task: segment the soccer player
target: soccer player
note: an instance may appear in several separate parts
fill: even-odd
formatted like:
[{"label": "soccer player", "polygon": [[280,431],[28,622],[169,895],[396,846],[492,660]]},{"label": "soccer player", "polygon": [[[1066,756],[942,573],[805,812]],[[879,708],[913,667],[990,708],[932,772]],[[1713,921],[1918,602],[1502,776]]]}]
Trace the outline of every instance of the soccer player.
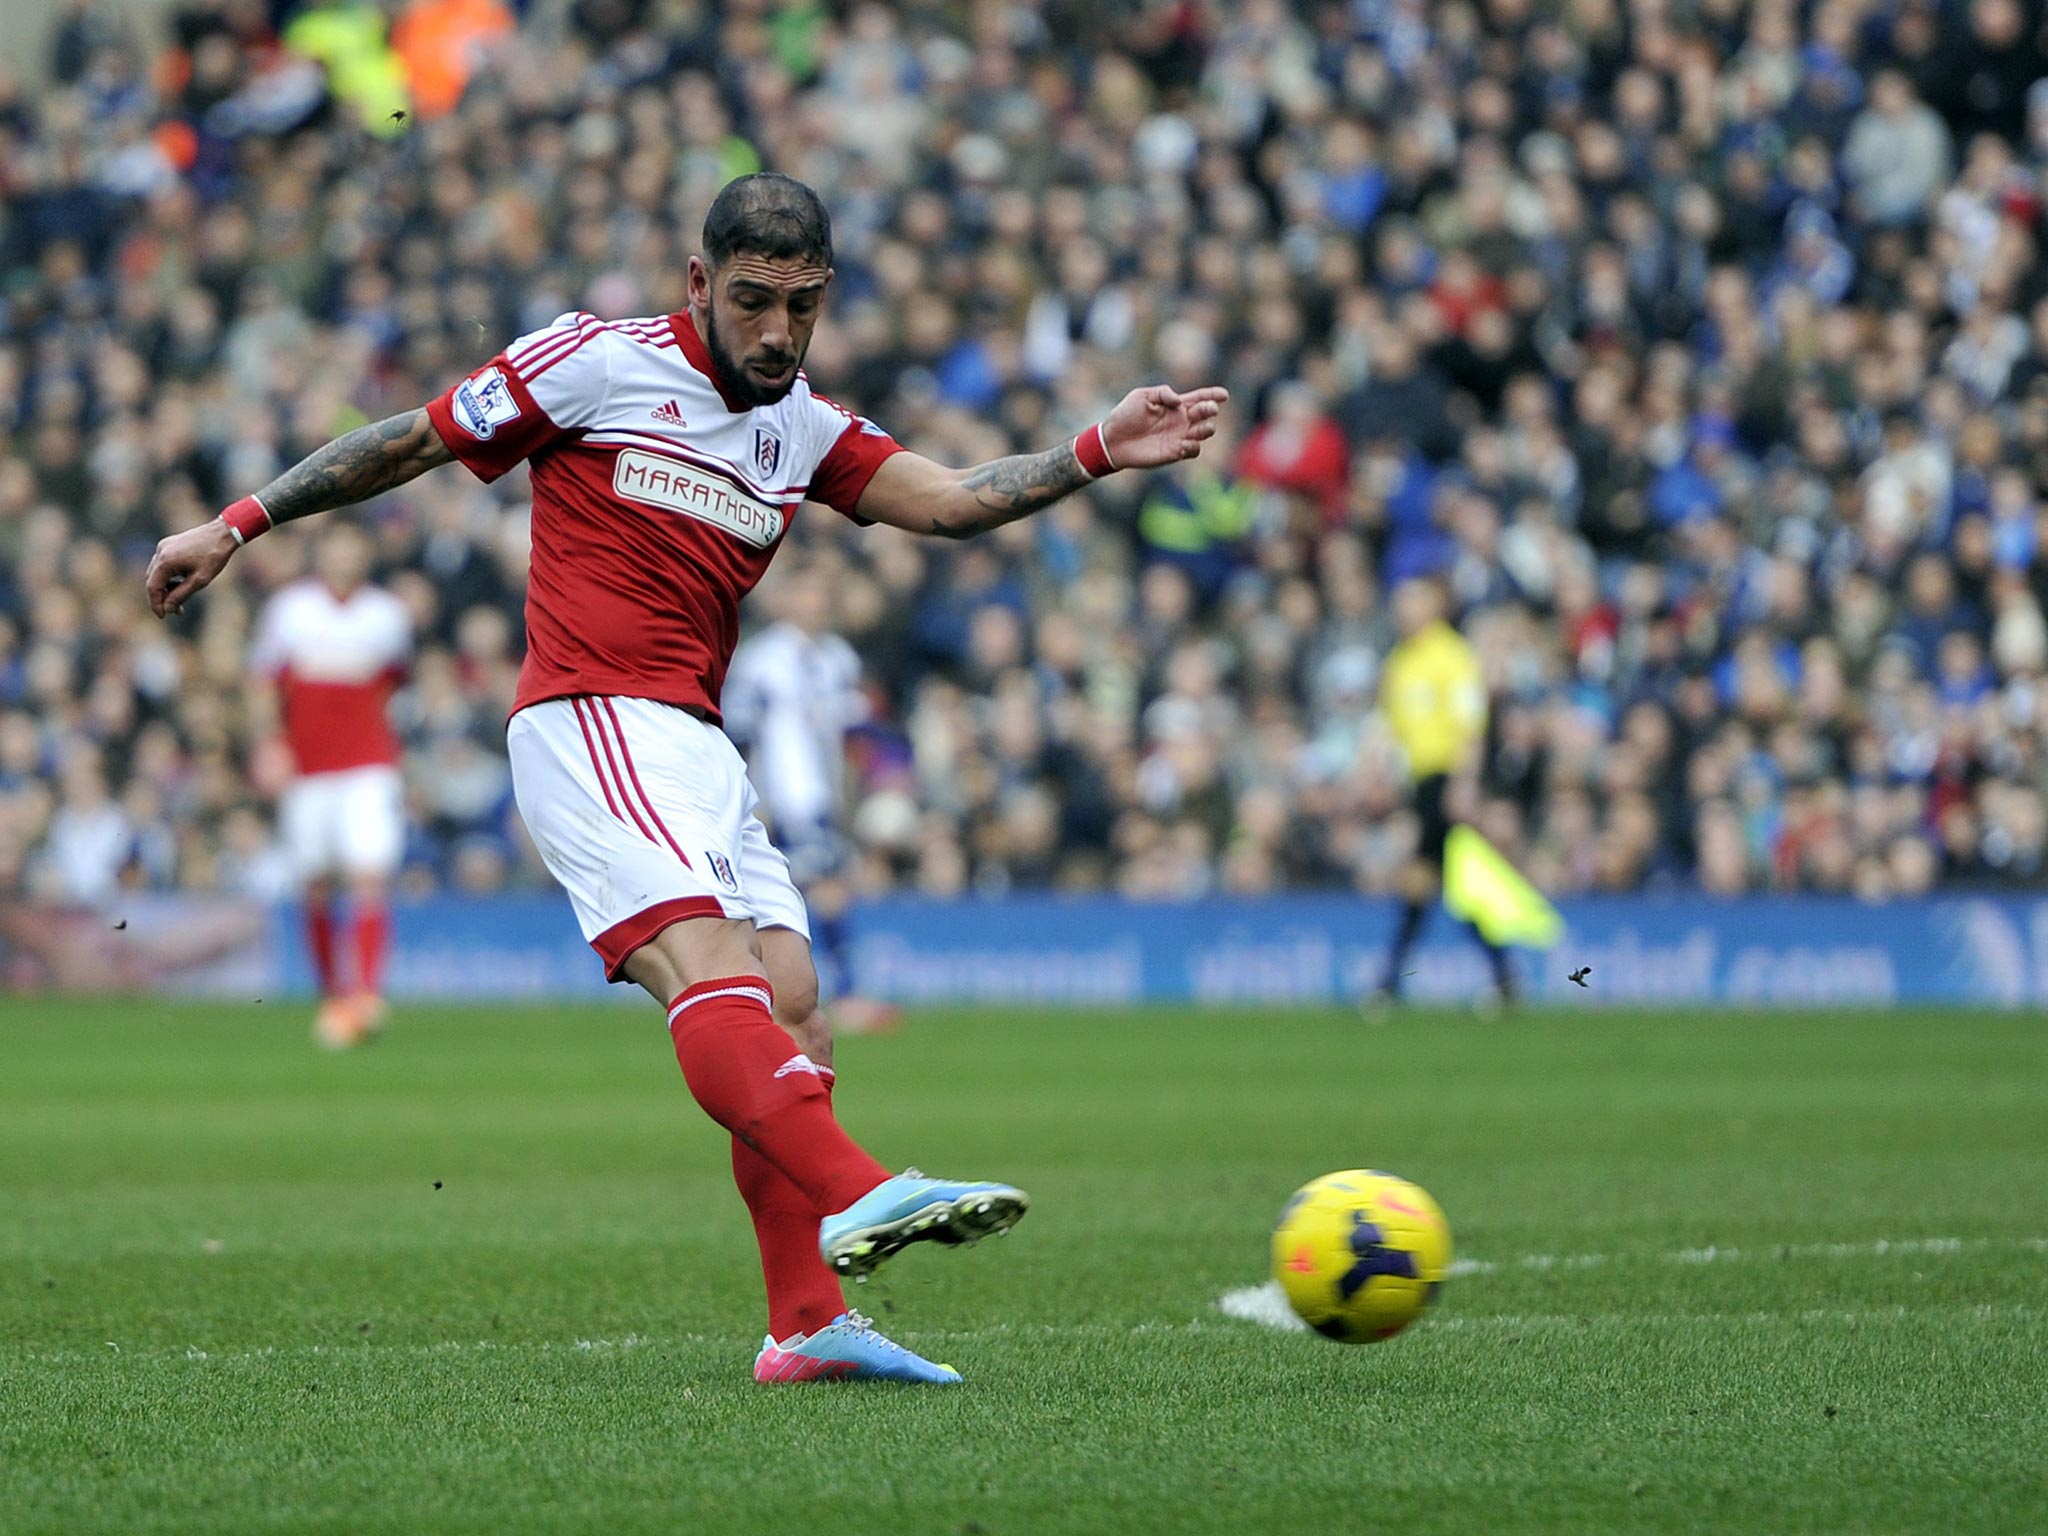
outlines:
[{"label": "soccer player", "polygon": [[170,615],[218,575],[241,545],[276,524],[366,499],[455,459],[486,481],[528,461],[534,494],[526,656],[507,738],[517,801],[532,837],[612,979],[637,982],[663,1004],[684,1080],[703,1109],[732,1135],[734,1174],[754,1220],[769,1300],[770,1331],[754,1367],[762,1382],[862,1376],[951,1383],[958,1374],[900,1349],[843,1306],[839,1277],[864,1275],[912,1241],[972,1242],[1020,1220],[1028,1197],[1009,1185],[892,1175],[838,1125],[831,1106],[830,1028],[819,1008],[804,907],[758,819],[741,757],[720,729],[719,694],[736,636],[738,601],[757,583],[802,501],[816,499],[853,520],[965,539],[1040,510],[1104,474],[1191,459],[1214,432],[1224,390],[1134,389],[1102,421],[1054,448],[956,471],[902,449],[879,427],[812,393],[801,366],[833,275],[830,222],[815,192],[788,177],[764,172],[729,183],[708,211],[683,313],[607,323],[576,313],[523,338],[425,406],[344,435],[211,521],[160,543],[145,580],[153,611]]},{"label": "soccer player", "polygon": [[[369,583],[372,550],[368,535],[350,522],[326,525],[316,547],[313,575],[284,587],[265,605],[251,646],[254,669],[271,684],[295,777],[280,801],[280,829],[304,891],[306,931],[322,999],[313,1030],[320,1043],[337,1050],[359,1044],[385,1022],[382,980],[390,929],[388,887],[404,850],[403,799],[399,744],[386,715],[392,692],[405,675],[412,640],[409,614],[397,597]],[[345,978],[333,906],[338,884],[350,899]]]},{"label": "soccer player", "polygon": [[737,646],[720,701],[727,731],[745,754],[764,818],[805,900],[822,994],[832,1000],[835,1028],[846,1033],[878,1033],[895,1025],[899,1011],[886,1003],[852,994],[844,943],[845,914],[852,894],[844,872],[850,851],[838,825],[843,802],[847,732],[867,718],[869,705],[861,684],[861,660],[844,638],[830,630],[832,594],[826,575],[814,568],[779,577],[779,618]]},{"label": "soccer player", "polygon": [[[1398,584],[1391,605],[1398,640],[1387,657],[1380,684],[1380,708],[1407,760],[1419,833],[1415,855],[1402,873],[1403,909],[1375,1001],[1399,1001],[1406,959],[1441,891],[1446,846],[1455,821],[1452,795],[1468,792],[1485,734],[1487,715],[1486,693],[1476,653],[1446,618],[1446,596],[1438,580],[1417,577]],[[1473,938],[1487,950],[1501,1002],[1513,1002],[1514,982],[1507,954],[1472,927]]]}]

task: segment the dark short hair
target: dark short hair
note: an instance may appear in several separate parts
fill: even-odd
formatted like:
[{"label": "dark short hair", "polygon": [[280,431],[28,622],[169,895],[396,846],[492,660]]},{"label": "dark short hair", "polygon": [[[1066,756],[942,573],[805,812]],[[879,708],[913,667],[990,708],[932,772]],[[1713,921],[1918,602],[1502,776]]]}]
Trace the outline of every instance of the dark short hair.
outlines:
[{"label": "dark short hair", "polygon": [[747,254],[773,259],[810,259],[829,267],[833,259],[830,217],[817,193],[807,185],[779,172],[759,172],[734,179],[719,192],[707,213],[702,232],[703,257],[714,269],[736,254]]}]

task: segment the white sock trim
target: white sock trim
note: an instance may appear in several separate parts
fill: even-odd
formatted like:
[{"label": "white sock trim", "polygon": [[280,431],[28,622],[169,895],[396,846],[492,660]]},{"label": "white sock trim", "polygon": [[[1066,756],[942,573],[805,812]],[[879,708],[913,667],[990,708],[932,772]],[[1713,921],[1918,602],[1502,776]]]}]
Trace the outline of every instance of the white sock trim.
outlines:
[{"label": "white sock trim", "polygon": [[749,997],[759,1002],[772,1013],[772,996],[766,988],[757,986],[737,985],[700,993],[682,998],[673,1005],[667,1015],[669,1023],[672,1027],[678,1016],[687,1009],[699,1003],[719,998],[738,996]]}]

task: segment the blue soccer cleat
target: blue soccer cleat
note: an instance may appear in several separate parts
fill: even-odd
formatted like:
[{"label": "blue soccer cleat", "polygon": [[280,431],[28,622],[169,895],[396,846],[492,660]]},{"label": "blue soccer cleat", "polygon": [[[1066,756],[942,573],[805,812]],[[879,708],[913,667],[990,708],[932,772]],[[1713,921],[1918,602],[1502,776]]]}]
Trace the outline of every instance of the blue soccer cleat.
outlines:
[{"label": "blue soccer cleat", "polygon": [[989,1235],[1006,1233],[1024,1214],[1030,1202],[1024,1191],[998,1183],[961,1182],[928,1178],[912,1168],[884,1182],[839,1213],[823,1218],[820,1228],[820,1252],[827,1266],[838,1274],[862,1280],[897,1251],[916,1241],[936,1241],[952,1245],[970,1245]]},{"label": "blue soccer cleat", "polygon": [[951,1366],[930,1362],[881,1335],[862,1314],[848,1310],[825,1327],[779,1344],[771,1337],[766,1339],[753,1367],[756,1382],[765,1384],[868,1380],[929,1384],[960,1384],[961,1376]]}]

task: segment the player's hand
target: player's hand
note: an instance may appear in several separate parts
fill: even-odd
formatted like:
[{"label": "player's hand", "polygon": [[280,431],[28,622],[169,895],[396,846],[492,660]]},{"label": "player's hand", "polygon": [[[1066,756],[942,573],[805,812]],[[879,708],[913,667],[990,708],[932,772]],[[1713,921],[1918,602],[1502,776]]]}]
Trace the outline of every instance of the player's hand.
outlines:
[{"label": "player's hand", "polygon": [[238,546],[233,534],[220,518],[161,540],[146,571],[146,593],[151,610],[160,618],[179,613],[185,601],[208,585],[225,568]]},{"label": "player's hand", "polygon": [[1161,384],[1134,390],[1119,403],[1102,423],[1103,446],[1117,468],[1152,468],[1196,457],[1203,442],[1214,436],[1220,411],[1229,398],[1222,387],[1207,387],[1181,393]]}]

